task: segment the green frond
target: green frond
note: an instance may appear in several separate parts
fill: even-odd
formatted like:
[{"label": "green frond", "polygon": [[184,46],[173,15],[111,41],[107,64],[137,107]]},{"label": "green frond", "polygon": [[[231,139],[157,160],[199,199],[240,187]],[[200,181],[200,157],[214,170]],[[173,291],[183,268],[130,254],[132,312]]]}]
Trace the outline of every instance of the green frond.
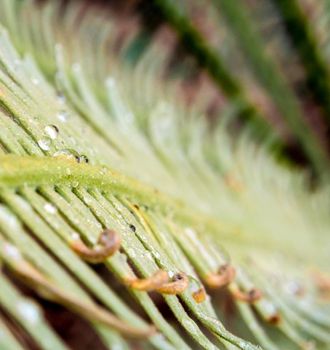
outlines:
[{"label": "green frond", "polygon": [[[0,4],[0,217],[0,349],[27,349],[31,343],[43,349],[67,349],[71,348],[47,319],[47,301],[73,313],[86,322],[107,349],[129,349],[137,346],[142,349],[227,349],[232,350],[329,349],[330,337],[329,276],[325,275],[329,267],[329,189],[325,182],[312,192],[304,172],[277,161],[269,144],[254,141],[249,124],[239,132],[232,132],[227,120],[241,117],[242,110],[250,106],[240,93],[227,92],[231,99],[220,120],[211,125],[203,115],[206,96],[201,92],[194,107],[188,109],[181,101],[177,82],[164,82],[163,71],[168,58],[166,52],[150,40],[143,48],[147,51],[129,60],[128,55],[137,37],[127,37],[118,54],[114,46],[119,34],[114,19],[92,7],[81,16],[82,5],[75,1],[68,2],[64,13],[57,1],[47,1],[40,6],[33,1],[3,0]],[[296,116],[295,107],[291,109],[291,99],[275,70],[269,76],[264,70],[259,77],[275,100],[284,104],[278,107]],[[257,49],[244,48],[251,64],[267,67],[268,61],[258,49],[258,37],[253,35]],[[110,257],[106,252],[102,236],[109,229],[120,241],[120,248]],[[243,27],[232,27],[240,35],[249,35],[250,23],[247,19]],[[89,253],[103,260],[95,267],[85,260]],[[223,15],[230,17],[236,9],[224,1],[218,2],[227,8]],[[171,2],[157,1],[161,6]]]}]

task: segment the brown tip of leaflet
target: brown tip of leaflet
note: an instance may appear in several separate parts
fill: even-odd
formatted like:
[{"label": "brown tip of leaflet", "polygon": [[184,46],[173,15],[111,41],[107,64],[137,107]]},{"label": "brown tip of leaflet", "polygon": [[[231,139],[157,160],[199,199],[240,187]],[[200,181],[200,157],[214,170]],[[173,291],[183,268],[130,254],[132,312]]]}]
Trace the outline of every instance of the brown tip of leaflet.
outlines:
[{"label": "brown tip of leaflet", "polygon": [[187,287],[189,283],[187,275],[183,273],[179,273],[174,276],[171,282],[167,272],[163,270],[159,270],[150,277],[145,279],[137,279],[139,278],[131,279],[126,279],[125,284],[130,287],[137,290],[149,292],[154,291],[165,294],[178,294],[184,291]]},{"label": "brown tip of leaflet", "polygon": [[182,293],[188,286],[189,285],[189,281],[188,277],[185,273],[181,272],[173,276],[172,281],[165,284],[156,290],[159,292],[163,294],[169,294],[174,295]]},{"label": "brown tip of leaflet", "polygon": [[124,335],[124,336],[133,340],[136,339],[136,340],[141,339],[145,339],[156,334],[157,334],[157,329],[154,325],[149,325],[141,329],[139,328],[132,327],[128,325],[126,325],[121,328],[123,329],[118,329],[118,331]]},{"label": "brown tip of leaflet", "polygon": [[206,300],[206,293],[204,287],[202,287],[197,290],[197,291],[192,294],[193,297],[196,302],[197,303],[201,303]]},{"label": "brown tip of leaflet", "polygon": [[316,270],[312,272],[312,276],[314,280],[316,287],[321,295],[327,299],[329,299],[330,295],[330,277],[329,275],[317,270]]},{"label": "brown tip of leaflet", "polygon": [[72,250],[73,250],[84,260],[91,263],[95,264],[104,262],[108,258],[114,254],[115,252],[119,250],[121,243],[120,237],[114,230],[106,229],[101,234],[99,238],[98,242],[96,246],[92,248],[86,246],[84,242],[80,238],[72,240],[69,244]]},{"label": "brown tip of leaflet", "polygon": [[235,278],[236,272],[235,268],[228,264],[225,264],[219,268],[218,272],[209,274],[205,277],[205,282],[208,287],[213,288],[220,288],[225,286],[232,282]]},{"label": "brown tip of leaflet", "polygon": [[127,279],[125,280],[125,284],[134,289],[142,291],[147,291],[147,292],[156,290],[165,284],[169,281],[169,276],[167,272],[163,270],[159,270],[150,277],[145,279],[134,278],[132,279]]},{"label": "brown tip of leaflet", "polygon": [[154,326],[148,326],[147,330],[146,330],[144,335],[140,338],[143,338],[143,336],[146,337],[152,336],[156,334],[157,332],[157,328]]},{"label": "brown tip of leaflet", "polygon": [[272,325],[277,325],[279,324],[281,320],[281,316],[277,313],[273,315],[271,315],[271,316],[267,318],[267,322]]},{"label": "brown tip of leaflet", "polygon": [[258,289],[254,288],[247,292],[244,292],[237,288],[235,288],[231,290],[231,292],[235,299],[249,303],[253,303],[261,299],[263,295],[262,296],[262,292]]}]

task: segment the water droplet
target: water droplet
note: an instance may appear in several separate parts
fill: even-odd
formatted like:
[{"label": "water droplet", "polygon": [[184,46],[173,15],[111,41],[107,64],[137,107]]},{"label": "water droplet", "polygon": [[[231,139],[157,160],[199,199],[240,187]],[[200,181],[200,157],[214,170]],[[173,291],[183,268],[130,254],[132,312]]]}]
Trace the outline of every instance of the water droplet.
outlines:
[{"label": "water droplet", "polygon": [[72,160],[76,162],[79,162],[79,155],[75,150],[71,149],[63,149],[58,151],[53,154],[54,157],[64,157],[68,159]]},{"label": "water droplet", "polygon": [[65,111],[63,110],[59,112],[58,112],[57,116],[58,120],[62,122],[62,123],[66,123],[67,122],[69,118],[69,114]]},{"label": "water droplet", "polygon": [[135,253],[134,249],[130,248],[127,250],[128,255],[132,258],[135,258],[136,257],[136,253]]},{"label": "water droplet", "polygon": [[58,130],[57,126],[53,125],[47,125],[44,130],[45,130],[45,133],[53,140],[57,138],[59,132],[59,128]]},{"label": "water droplet", "polygon": [[13,245],[9,243],[5,243],[3,246],[4,254],[5,254],[9,257],[14,260],[17,260],[21,259],[21,254],[19,250]]},{"label": "water droplet", "polygon": [[31,80],[31,82],[35,85],[39,85],[40,82],[38,78],[33,77]]},{"label": "water droplet", "polygon": [[74,240],[80,240],[80,237],[78,233],[74,232],[71,236],[71,239]]},{"label": "water droplet", "polygon": [[170,270],[169,272],[168,270],[168,274],[170,278],[174,278],[172,277],[176,274],[174,272]]},{"label": "water droplet", "polygon": [[277,315],[278,311],[277,307],[271,302],[268,300],[264,299],[263,303],[262,301],[262,306],[263,310],[267,316],[268,317],[272,318],[275,315]]},{"label": "water droplet", "polygon": [[152,260],[152,255],[148,250],[145,254],[145,258],[151,260]]},{"label": "water droplet", "polygon": [[57,208],[52,204],[50,203],[46,203],[44,206],[45,211],[46,211],[51,214],[55,214],[57,212]]},{"label": "water droplet", "polygon": [[154,253],[153,251],[153,254],[156,259],[160,259],[160,255],[159,252],[155,251]]},{"label": "water droplet", "polygon": [[88,163],[89,161],[90,160],[86,157],[88,156],[86,156],[82,154],[82,156],[81,154],[78,158],[78,163]]},{"label": "water droplet", "polygon": [[60,92],[57,94],[57,100],[60,105],[64,105],[66,102],[66,98],[64,94]]},{"label": "water droplet", "polygon": [[40,314],[39,310],[35,304],[29,301],[22,300],[18,302],[16,307],[19,314],[24,318],[31,324],[34,325],[38,323],[40,319]]},{"label": "water droplet", "polygon": [[41,139],[37,142],[39,146],[42,150],[47,151],[50,149],[51,141],[52,140],[48,137]]},{"label": "water droplet", "polygon": [[71,184],[72,187],[75,188],[79,186],[79,182],[77,181],[73,181]]},{"label": "water droplet", "polygon": [[19,222],[17,218],[8,208],[3,206],[4,205],[0,205],[0,216],[1,220],[3,220],[10,229],[14,229],[17,230],[19,226]]},{"label": "water droplet", "polygon": [[197,292],[201,287],[201,283],[199,283],[199,281],[195,278],[194,277],[189,275],[188,277],[189,279],[189,290],[193,293]]},{"label": "water droplet", "polygon": [[136,232],[136,227],[132,224],[130,224],[129,227],[132,232]]},{"label": "water droplet", "polygon": [[289,282],[285,284],[284,288],[287,293],[293,295],[298,295],[302,294],[302,287],[298,282],[294,281],[289,281]]}]

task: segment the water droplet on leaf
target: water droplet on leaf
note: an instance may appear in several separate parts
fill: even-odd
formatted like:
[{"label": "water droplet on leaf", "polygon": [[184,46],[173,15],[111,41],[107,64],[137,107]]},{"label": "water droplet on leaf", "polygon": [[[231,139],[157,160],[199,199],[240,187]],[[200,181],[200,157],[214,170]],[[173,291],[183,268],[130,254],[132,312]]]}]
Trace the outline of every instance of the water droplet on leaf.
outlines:
[{"label": "water droplet on leaf", "polygon": [[57,100],[60,105],[64,105],[66,102],[66,98],[62,93],[58,93],[57,96]]},{"label": "water droplet on leaf", "polygon": [[67,122],[69,118],[69,114],[65,111],[61,111],[59,112],[58,112],[57,116],[58,120],[62,122],[62,123],[66,123]]},{"label": "water droplet on leaf", "polygon": [[81,154],[78,158],[78,162],[81,163],[88,163],[89,161],[90,160],[86,157],[88,156],[82,155]]},{"label": "water droplet on leaf", "polygon": [[37,142],[39,146],[42,150],[47,151],[50,149],[51,141],[52,140],[48,137],[46,137],[44,138],[37,141],[39,142]]},{"label": "water droplet on leaf", "polygon": [[27,320],[30,324],[34,325],[38,323],[40,319],[40,314],[39,310],[35,304],[29,301],[22,301],[24,300],[17,302],[17,310],[20,315]]},{"label": "water droplet on leaf", "polygon": [[128,255],[132,258],[135,258],[136,257],[136,253],[135,253],[134,249],[130,248],[127,250]]},{"label": "water droplet on leaf", "polygon": [[72,185],[73,188],[75,188],[79,186],[79,182],[77,181],[73,181],[71,185]]},{"label": "water droplet on leaf", "polygon": [[9,257],[14,260],[18,260],[21,259],[21,254],[19,250],[13,245],[9,243],[5,243],[3,247],[4,253],[5,254]]},{"label": "water droplet on leaf", "polygon": [[39,85],[40,82],[38,78],[33,77],[31,80],[31,82],[35,85]]},{"label": "water droplet on leaf", "polygon": [[52,125],[47,125],[44,130],[45,130],[45,133],[53,140],[57,138],[59,131],[57,127],[58,126]]},{"label": "water droplet on leaf", "polygon": [[54,157],[64,157],[68,159],[72,160],[76,162],[79,162],[79,153],[72,149],[63,149],[58,151],[53,154]]},{"label": "water droplet on leaf", "polygon": [[50,203],[46,203],[44,206],[45,211],[46,211],[51,214],[55,214],[57,212],[57,208],[52,204]]},{"label": "water droplet on leaf", "polygon": [[75,234],[74,232],[71,236],[72,240],[80,240],[80,238],[79,234],[75,232]]}]

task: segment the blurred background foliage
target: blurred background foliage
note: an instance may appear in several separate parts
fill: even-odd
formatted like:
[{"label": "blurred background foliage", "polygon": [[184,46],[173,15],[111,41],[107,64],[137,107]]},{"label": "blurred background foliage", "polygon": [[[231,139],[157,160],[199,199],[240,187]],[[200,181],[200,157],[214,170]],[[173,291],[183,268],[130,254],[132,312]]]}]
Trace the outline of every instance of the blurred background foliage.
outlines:
[{"label": "blurred background foliage", "polygon": [[328,171],[329,161],[329,131],[330,115],[328,62],[329,58],[329,4],[324,0],[317,1],[307,0],[278,1],[274,0],[248,0],[243,2],[222,0],[142,1],[135,0],[121,1],[86,1],[86,8],[97,5],[117,18],[118,35],[116,47],[128,63],[134,65],[145,52],[147,48],[157,42],[162,47],[166,62],[164,77],[181,81],[183,97],[189,105],[203,89],[208,96],[205,108],[210,119],[217,117],[226,105],[233,103],[239,105],[233,128],[248,122],[259,140],[270,139],[279,155],[292,163],[309,168],[312,172],[325,175]]}]

